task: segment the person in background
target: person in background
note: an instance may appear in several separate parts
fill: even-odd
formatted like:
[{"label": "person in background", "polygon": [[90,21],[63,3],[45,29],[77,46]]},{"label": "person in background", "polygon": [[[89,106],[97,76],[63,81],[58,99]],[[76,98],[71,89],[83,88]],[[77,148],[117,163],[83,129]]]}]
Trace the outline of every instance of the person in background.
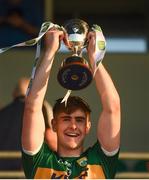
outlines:
[{"label": "person in background", "polygon": [[53,131],[52,123],[51,122],[53,118],[53,113],[51,105],[45,100],[44,99],[42,110],[44,118],[45,126],[45,141],[52,150],[56,152],[57,150],[57,136],[56,132]]},{"label": "person in background", "polygon": [[0,25],[4,25],[19,29],[24,32],[32,36],[32,37],[36,37],[38,35],[39,29],[39,28],[30,23],[25,19],[23,10],[22,9],[22,0],[6,0],[7,8],[6,14],[2,16],[0,16]]},{"label": "person in background", "polygon": [[[28,87],[29,80],[27,78],[23,77],[19,79],[12,93],[13,100],[7,105],[0,110],[0,119],[1,123],[0,130],[0,150],[3,151],[20,151],[21,147],[21,141],[19,136],[21,135],[22,121],[23,114],[24,108],[24,99],[27,87]],[[1,159],[0,162],[0,169],[3,170],[9,169],[10,170],[20,169],[22,168],[22,164],[21,159],[12,159],[11,161],[7,159]]]},{"label": "person in background", "polygon": [[[1,123],[0,130],[0,151],[20,151],[21,149],[21,141],[22,121],[24,109],[24,103],[26,91],[28,87],[29,83],[29,78],[25,77],[21,77],[18,81],[13,91],[12,95],[13,99],[11,103],[0,109],[0,119]],[[51,148],[56,151],[56,135],[57,134],[52,131],[51,126],[52,113],[50,104],[45,100],[43,104],[43,112],[45,123],[45,125],[47,128],[45,132],[45,138],[47,142]],[[21,159],[17,158],[18,159],[10,159],[12,160],[6,159],[1,159],[0,162],[0,170],[21,170],[22,168],[22,163]],[[47,134],[51,134],[49,137],[52,139],[47,139]]]}]

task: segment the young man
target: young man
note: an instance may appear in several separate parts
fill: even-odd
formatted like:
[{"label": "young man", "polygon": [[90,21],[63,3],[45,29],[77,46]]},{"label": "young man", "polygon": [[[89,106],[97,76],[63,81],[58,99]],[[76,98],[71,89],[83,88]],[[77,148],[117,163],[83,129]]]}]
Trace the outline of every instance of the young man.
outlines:
[{"label": "young man", "polygon": [[[95,76],[96,87],[102,103],[102,111],[100,115],[97,127],[97,141],[94,146],[83,152],[83,142],[85,137],[89,132],[91,126],[90,115],[90,108],[80,97],[68,97],[67,106],[63,103],[61,103],[61,99],[57,101],[53,109],[53,118],[52,123],[54,131],[57,133],[57,153],[50,150],[44,142],[44,134],[45,128],[42,111],[42,105],[46,91],[54,56],[59,47],[59,42],[65,38],[66,38],[63,32],[54,28],[53,28],[46,33],[45,44],[45,50],[40,65],[37,70],[33,83],[25,102],[25,108],[23,122],[22,138],[23,156],[23,163],[25,174],[27,178],[62,179],[83,179],[87,178],[89,179],[114,178],[118,156],[120,140],[120,101],[119,96],[109,75],[102,64],[102,62],[99,66]],[[88,45],[88,55],[94,72],[95,48],[95,32],[89,32],[88,37],[89,44]]]}]

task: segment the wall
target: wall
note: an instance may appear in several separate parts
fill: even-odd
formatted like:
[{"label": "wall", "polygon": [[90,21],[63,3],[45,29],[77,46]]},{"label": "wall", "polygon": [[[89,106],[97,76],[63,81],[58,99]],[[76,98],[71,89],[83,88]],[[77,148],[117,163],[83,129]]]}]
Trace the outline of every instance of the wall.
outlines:
[{"label": "wall", "polygon": [[[148,54],[107,54],[103,62],[110,73],[117,88],[119,92],[121,98],[122,112],[122,122],[121,145],[121,151],[149,151],[149,142],[145,139],[148,139],[149,135],[148,127],[149,123],[149,113],[148,109],[149,105],[149,85],[148,81],[149,73],[149,61]],[[35,50],[19,50],[13,49],[0,55],[0,104],[4,105],[11,101],[11,93],[13,89],[15,84],[20,76],[30,76],[34,60]],[[91,133],[86,141],[86,146],[91,143],[95,141],[96,132],[95,131],[97,121],[99,112],[101,110],[100,99],[96,98],[97,94],[96,90],[94,86],[94,81],[93,83],[85,89],[80,91],[73,91],[72,95],[79,95],[84,98],[90,103],[92,110],[92,126]],[[52,69],[51,78],[49,82],[48,90],[46,96],[49,102],[53,104],[55,99],[65,95],[66,90],[61,87],[58,83],[56,77],[57,72],[63,59],[69,55],[63,54],[57,54],[54,64]]]}]

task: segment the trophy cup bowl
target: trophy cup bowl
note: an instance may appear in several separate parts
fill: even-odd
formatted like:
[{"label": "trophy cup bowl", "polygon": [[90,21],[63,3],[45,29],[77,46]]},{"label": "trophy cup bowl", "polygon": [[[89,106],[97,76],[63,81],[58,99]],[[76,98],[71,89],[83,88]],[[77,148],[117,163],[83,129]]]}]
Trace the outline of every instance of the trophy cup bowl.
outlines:
[{"label": "trophy cup bowl", "polygon": [[86,87],[91,83],[92,79],[92,73],[89,66],[88,62],[82,57],[82,51],[85,46],[86,48],[87,42],[87,34],[89,30],[89,26],[88,25],[85,21],[78,19],[71,19],[64,25],[64,29],[67,35],[68,41],[69,44],[66,45],[68,49],[72,51],[73,52],[72,56],[67,57],[69,58],[64,59],[58,72],[57,77],[58,80],[61,86],[67,89],[74,90],[78,90],[82,89]]}]

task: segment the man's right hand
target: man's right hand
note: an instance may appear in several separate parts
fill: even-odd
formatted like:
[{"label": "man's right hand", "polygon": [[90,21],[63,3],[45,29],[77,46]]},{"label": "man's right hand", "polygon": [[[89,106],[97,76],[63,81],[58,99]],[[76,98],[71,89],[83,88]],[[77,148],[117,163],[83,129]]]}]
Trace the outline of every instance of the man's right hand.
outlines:
[{"label": "man's right hand", "polygon": [[54,53],[56,53],[56,52],[59,48],[61,40],[65,39],[64,38],[64,32],[60,30],[58,30],[58,29],[54,27],[50,29],[45,35],[45,50],[46,52],[50,51]]}]

